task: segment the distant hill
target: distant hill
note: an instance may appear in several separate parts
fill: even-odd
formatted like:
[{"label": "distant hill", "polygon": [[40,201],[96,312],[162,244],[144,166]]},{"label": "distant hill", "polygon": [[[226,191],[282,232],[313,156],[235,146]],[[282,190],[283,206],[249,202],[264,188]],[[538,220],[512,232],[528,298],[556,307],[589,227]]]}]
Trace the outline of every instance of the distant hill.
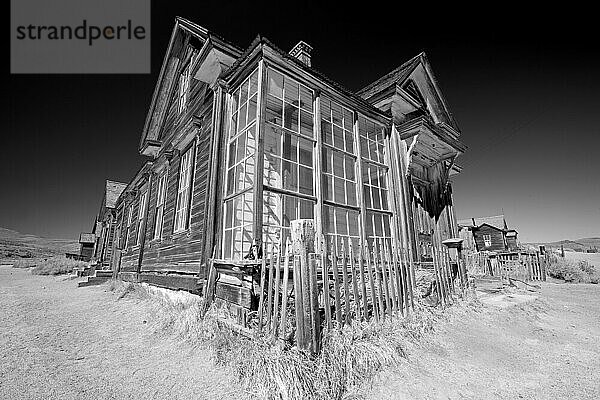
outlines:
[{"label": "distant hill", "polygon": [[583,238],[575,240],[563,240],[555,242],[537,243],[529,243],[532,245],[546,245],[546,247],[559,248],[563,246],[565,250],[571,250],[580,252],[584,252],[588,249],[593,248],[599,249],[597,250],[600,251],[600,237],[593,237],[589,238]]},{"label": "distant hill", "polygon": [[33,235],[21,233],[10,229],[0,228],[0,259],[5,259],[32,258],[48,256],[69,252],[71,253],[78,252],[79,246],[77,240],[61,239],[54,239],[44,238]]}]

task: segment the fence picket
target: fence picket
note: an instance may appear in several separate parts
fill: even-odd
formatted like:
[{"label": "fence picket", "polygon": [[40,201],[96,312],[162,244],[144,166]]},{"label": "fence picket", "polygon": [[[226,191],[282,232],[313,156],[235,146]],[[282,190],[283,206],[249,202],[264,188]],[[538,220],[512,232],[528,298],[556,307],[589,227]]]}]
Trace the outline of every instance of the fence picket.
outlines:
[{"label": "fence picket", "polygon": [[389,284],[389,290],[391,299],[392,309],[393,312],[396,316],[399,310],[398,304],[398,299],[395,282],[396,278],[394,267],[394,263],[392,263],[391,256],[389,253],[389,249],[385,240],[383,238],[381,241],[384,258]]},{"label": "fence picket", "polygon": [[261,271],[260,282],[260,291],[259,302],[258,325],[258,329],[262,331],[263,324],[263,320],[264,298],[265,280],[266,272],[266,254],[264,242],[262,245],[261,243],[262,249]]},{"label": "fence picket", "polygon": [[363,247],[359,245],[358,254],[358,261],[360,280],[360,287],[363,301],[362,302],[362,313],[364,320],[368,321],[369,319],[368,303],[367,292],[367,285],[365,279],[365,275],[363,255],[364,254]]},{"label": "fence picket", "polygon": [[369,276],[369,283],[371,294],[372,313],[376,321],[379,322],[379,316],[381,309],[380,307],[378,311],[378,304],[376,291],[375,284],[375,277],[373,269],[371,262],[371,255],[368,243],[365,243],[364,246],[365,250],[364,250],[366,258],[367,266],[367,272]]},{"label": "fence picket", "polygon": [[268,284],[267,291],[268,289],[267,304],[267,318],[266,325],[267,331],[271,331],[272,326],[271,325],[272,320],[273,304],[273,290],[274,268],[274,244],[271,247],[270,259],[269,263],[268,276]]},{"label": "fence picket", "polygon": [[295,254],[293,262],[293,276],[295,308],[296,326],[296,342],[300,348],[304,344],[305,330],[303,315],[304,315],[302,298],[301,271],[301,265],[300,256]]},{"label": "fence picket", "polygon": [[321,260],[321,264],[323,287],[323,299],[325,310],[325,317],[328,329],[332,329],[331,312],[331,306],[329,278],[329,269],[327,259],[328,250],[327,249],[327,244],[323,237],[321,237],[322,245]]},{"label": "fence picket", "polygon": [[350,276],[352,285],[354,301],[355,309],[355,318],[361,321],[360,297],[359,299],[358,285],[356,277],[355,264],[353,247],[352,242],[348,237],[349,254],[349,258],[350,270],[351,274]]},{"label": "fence picket", "polygon": [[336,320],[340,329],[342,325],[342,314],[340,296],[340,287],[338,265],[337,258],[337,249],[336,244],[333,238],[332,239],[331,254],[333,275],[334,279],[334,288],[335,304]]},{"label": "fence picket", "polygon": [[345,313],[344,318],[344,322],[347,323],[349,322],[351,317],[350,310],[350,300],[349,285],[349,281],[347,273],[347,257],[345,245],[343,238],[342,241],[341,248],[342,254],[342,278],[343,286],[344,294],[343,292],[344,298],[344,309]]},{"label": "fence picket", "polygon": [[281,255],[280,249],[277,249],[277,253],[274,248],[271,257],[275,257],[275,267],[274,290],[273,307],[272,326],[271,330],[273,335],[277,336],[278,321],[279,301],[280,277]]},{"label": "fence picket", "polygon": [[288,287],[289,273],[290,244],[289,236],[286,241],[285,248],[284,264],[283,277],[282,300],[281,315],[280,330],[281,334],[280,336],[285,338],[287,318]]},{"label": "fence picket", "polygon": [[318,296],[317,275],[316,258],[316,254],[313,253],[309,255],[308,261],[309,283],[310,310],[308,311],[311,324],[311,341],[313,354],[317,353],[319,349],[319,338],[320,320]]}]

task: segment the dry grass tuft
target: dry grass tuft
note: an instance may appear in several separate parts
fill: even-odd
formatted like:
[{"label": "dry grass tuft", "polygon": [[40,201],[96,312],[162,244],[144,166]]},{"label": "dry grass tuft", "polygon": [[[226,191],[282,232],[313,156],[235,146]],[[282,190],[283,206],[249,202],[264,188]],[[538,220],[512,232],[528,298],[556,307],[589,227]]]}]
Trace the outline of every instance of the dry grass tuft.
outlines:
[{"label": "dry grass tuft", "polygon": [[12,268],[26,269],[30,268],[35,267],[39,264],[40,264],[46,261],[42,259],[32,258],[21,258],[23,259],[19,259],[12,261],[8,262],[12,264]]},{"label": "dry grass tuft", "polygon": [[44,260],[40,260],[35,267],[31,270],[32,274],[41,275],[58,275],[62,274],[71,273],[75,267],[82,267],[87,265],[87,263],[82,261],[78,261],[70,259],[63,255],[59,255]]},{"label": "dry grass tuft", "polygon": [[198,296],[179,294],[169,295],[167,291],[143,285],[113,281],[108,286],[120,298],[151,299],[151,314],[149,321],[157,333],[170,335],[185,340],[193,346],[209,349],[215,363],[230,367],[249,396],[262,399],[332,399],[353,398],[359,395],[361,389],[367,387],[376,375],[384,369],[397,365],[407,358],[408,343],[417,343],[433,330],[436,323],[452,314],[450,310],[455,309],[454,313],[463,314],[479,307],[475,301],[463,302],[469,306],[452,307],[443,311],[417,304],[417,311],[406,318],[394,319],[381,324],[370,322],[356,322],[341,329],[335,329],[324,333],[322,351],[316,358],[295,348],[286,348],[282,343],[256,332],[253,339],[241,334],[233,328],[233,320],[226,308],[213,305],[206,310],[204,299]]},{"label": "dry grass tuft", "polygon": [[594,266],[583,260],[577,261],[567,260],[562,258],[558,258],[555,262],[550,263],[547,268],[547,273],[554,278],[561,279],[567,282],[576,283],[593,283],[598,284],[600,280],[600,273]]}]

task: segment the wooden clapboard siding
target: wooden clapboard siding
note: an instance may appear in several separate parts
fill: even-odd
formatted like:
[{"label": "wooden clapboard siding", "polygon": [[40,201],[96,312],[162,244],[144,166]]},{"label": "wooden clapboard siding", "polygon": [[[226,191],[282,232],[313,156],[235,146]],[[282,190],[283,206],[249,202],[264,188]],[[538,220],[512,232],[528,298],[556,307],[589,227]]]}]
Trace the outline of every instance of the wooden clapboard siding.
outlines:
[{"label": "wooden clapboard siding", "polygon": [[[504,232],[499,229],[486,224],[485,224],[473,230],[473,235],[476,245],[478,251],[501,251],[506,250],[504,239]],[[484,241],[484,235],[491,235],[491,246],[486,247]]]},{"label": "wooden clapboard siding", "polygon": [[[124,237],[123,246],[128,242],[128,247],[123,249],[121,263],[121,271],[130,272],[137,272],[140,247],[134,243],[136,243],[138,224],[138,214],[140,207],[140,198],[139,193],[133,201],[132,224],[128,234],[128,240]],[[125,230],[127,230],[128,209],[130,204],[126,203],[125,210]]]},{"label": "wooden clapboard siding", "polygon": [[[146,232],[146,238],[141,267],[141,273],[172,273],[197,274],[198,279],[204,277],[203,243],[205,239],[205,219],[208,184],[212,123],[212,107],[213,95],[207,84],[191,79],[186,109],[182,113],[177,106],[178,86],[175,84],[161,133],[163,140],[163,148],[168,149],[172,147],[179,148],[168,163],[164,161],[157,161],[153,169],[162,171],[152,176],[152,188],[149,198],[148,226]],[[189,222],[189,228],[182,232],[173,233],[179,178],[179,172],[181,157],[191,147],[195,155],[192,181]],[[163,171],[167,171],[167,191],[164,203],[162,234],[161,239],[154,239],[158,183]],[[194,77],[195,70],[191,72]]]}]

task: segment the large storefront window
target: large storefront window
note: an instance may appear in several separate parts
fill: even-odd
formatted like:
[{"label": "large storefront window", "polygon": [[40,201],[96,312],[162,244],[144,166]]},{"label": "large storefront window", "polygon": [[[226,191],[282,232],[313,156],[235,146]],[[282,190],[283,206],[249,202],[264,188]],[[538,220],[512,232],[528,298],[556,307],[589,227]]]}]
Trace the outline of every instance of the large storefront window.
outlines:
[{"label": "large storefront window", "polygon": [[358,248],[360,235],[360,213],[358,209],[357,188],[357,160],[354,136],[354,112],[348,109],[323,95],[320,100],[321,108],[321,135],[323,144],[322,153],[322,177],[323,199],[325,203],[323,219],[323,229],[330,247],[333,244],[337,251],[348,251],[348,240],[352,241],[356,252]]},{"label": "large storefront window", "polygon": [[384,129],[381,125],[360,115],[358,121],[362,168],[363,198],[367,212],[365,218],[365,238],[371,248],[375,240],[383,240],[387,246],[391,246],[391,215],[388,198],[388,167],[386,162]]},{"label": "large storefront window", "polygon": [[[292,220],[321,218],[321,225],[328,247],[332,245],[338,253],[349,251],[348,243],[352,244],[355,254],[359,253],[365,240],[372,246],[375,240],[382,240],[391,247],[393,213],[390,204],[385,130],[383,125],[355,112],[325,95],[320,95],[318,114],[315,109],[315,93],[309,87],[267,65],[262,79],[256,70],[231,96],[227,151],[227,180],[225,184],[223,244],[223,257],[229,259],[241,259],[249,252],[256,233],[262,224],[262,239],[268,253],[273,246],[280,249],[290,235],[290,228]],[[257,120],[259,79],[265,83],[261,122]],[[254,213],[256,200],[262,203],[262,218]],[[262,154],[256,154],[259,130],[262,136]],[[322,208],[316,209],[318,192],[322,195]],[[315,121],[320,121],[321,132],[315,130]],[[321,156],[320,165],[315,165],[316,153]],[[262,190],[262,200],[254,197]],[[255,170],[257,164],[262,164],[262,171]]]},{"label": "large storefront window", "polygon": [[223,257],[229,259],[240,259],[250,251],[253,238],[253,206],[254,202],[252,190],[255,180],[256,141],[257,123],[258,70],[255,70],[233,93],[230,98],[230,115],[228,127],[226,194],[224,224]]},{"label": "large storefront window", "polygon": [[309,88],[270,68],[267,71],[268,84],[266,104],[264,148],[263,240],[268,247],[272,245],[282,246],[289,235],[290,222],[295,219],[304,218],[314,218],[314,210],[316,202],[314,183],[314,150],[315,146],[313,120],[313,92]]}]

